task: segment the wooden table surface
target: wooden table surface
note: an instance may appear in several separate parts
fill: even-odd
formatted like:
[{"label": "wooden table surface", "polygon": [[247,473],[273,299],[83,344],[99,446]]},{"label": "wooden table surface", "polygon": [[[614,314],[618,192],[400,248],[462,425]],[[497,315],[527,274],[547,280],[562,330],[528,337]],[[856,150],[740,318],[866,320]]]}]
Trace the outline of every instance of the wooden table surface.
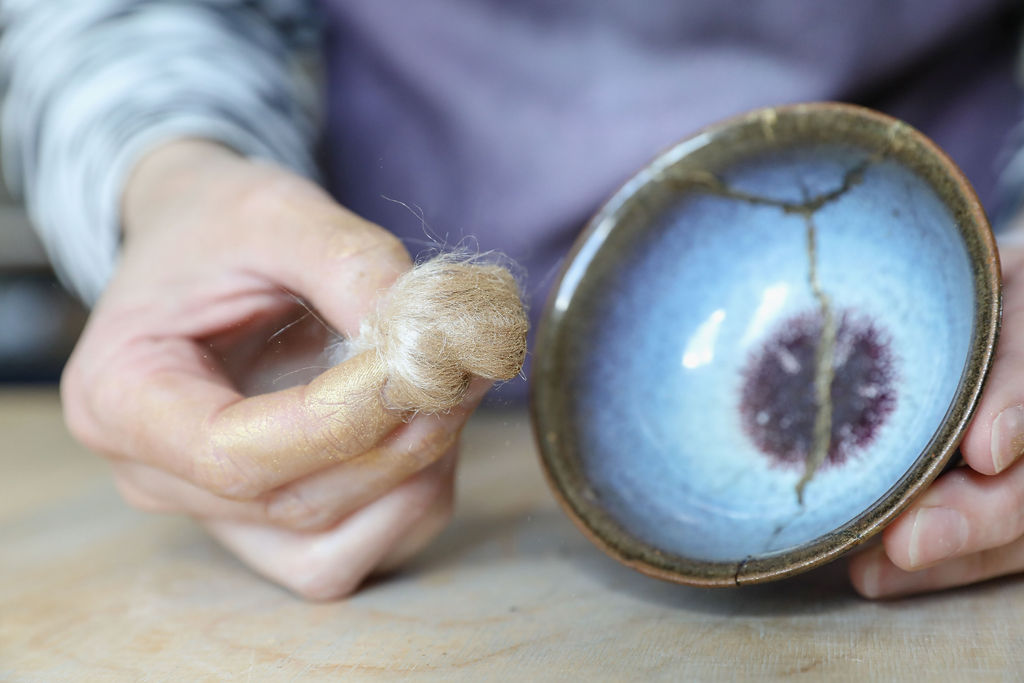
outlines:
[{"label": "wooden table surface", "polygon": [[918,599],[876,603],[860,600],[847,588],[840,563],[797,580],[743,589],[696,590],[648,579],[608,559],[586,541],[556,507],[540,472],[524,413],[479,413],[467,430],[456,517],[444,535],[402,573],[374,581],[349,601],[311,605],[254,576],[186,519],[137,513],[120,502],[104,464],[74,444],[63,429],[53,390],[0,391],[0,681],[133,681],[407,679],[442,680],[778,680],[1024,680],[1024,580],[1006,580]]}]

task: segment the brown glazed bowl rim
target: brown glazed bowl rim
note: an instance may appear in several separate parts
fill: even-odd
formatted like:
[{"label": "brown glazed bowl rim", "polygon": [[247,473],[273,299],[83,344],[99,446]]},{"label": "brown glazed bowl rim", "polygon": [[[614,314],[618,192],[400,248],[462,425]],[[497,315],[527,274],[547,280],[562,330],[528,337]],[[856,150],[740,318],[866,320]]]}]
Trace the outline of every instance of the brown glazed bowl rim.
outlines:
[{"label": "brown glazed bowl rim", "polygon": [[[718,122],[668,147],[626,182],[600,208],[574,242],[548,298],[536,340],[530,390],[531,418],[545,476],[563,510],[591,541],[614,559],[647,575],[678,583],[700,586],[729,586],[765,582],[791,576],[832,561],[876,534],[897,517],[949,464],[973,415],[994,356],[1001,318],[1001,275],[995,241],[976,193],[954,162],[938,146],[910,125],[874,110],[839,102],[814,102],[758,109]],[[884,152],[907,164],[909,154],[915,171],[927,180],[956,219],[957,228],[968,253],[974,286],[975,309],[972,337],[964,370],[947,414],[913,465],[884,495],[855,518],[826,534],[794,548],[737,562],[698,560],[668,553],[635,538],[620,527],[611,533],[607,519],[574,487],[562,451],[564,429],[555,410],[561,388],[556,349],[569,306],[556,307],[556,300],[571,301],[578,286],[566,277],[581,252],[595,253],[601,245],[590,245],[599,229],[614,230],[620,213],[638,189],[658,180],[658,171],[686,157],[694,147],[739,127],[759,126],[769,131],[783,123],[811,131],[871,135],[876,145],[886,135]]]}]

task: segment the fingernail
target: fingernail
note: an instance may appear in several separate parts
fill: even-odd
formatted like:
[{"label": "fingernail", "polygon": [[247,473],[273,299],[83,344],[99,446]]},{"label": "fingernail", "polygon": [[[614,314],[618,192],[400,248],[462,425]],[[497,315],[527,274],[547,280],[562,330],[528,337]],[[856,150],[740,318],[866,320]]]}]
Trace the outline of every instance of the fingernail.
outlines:
[{"label": "fingernail", "polygon": [[959,511],[944,507],[926,507],[918,510],[914,520],[909,547],[909,555],[910,563],[913,568],[923,567],[948,558],[958,553],[966,544],[968,532],[968,523]]},{"label": "fingernail", "polygon": [[882,596],[880,581],[881,564],[882,558],[878,557],[874,557],[866,566],[863,570],[860,580],[862,593],[865,597],[873,599]]},{"label": "fingernail", "polygon": [[991,441],[991,452],[994,469],[996,473],[1003,471],[1013,463],[1024,449],[1024,406],[1019,405],[1005,409],[998,415],[993,423]]}]

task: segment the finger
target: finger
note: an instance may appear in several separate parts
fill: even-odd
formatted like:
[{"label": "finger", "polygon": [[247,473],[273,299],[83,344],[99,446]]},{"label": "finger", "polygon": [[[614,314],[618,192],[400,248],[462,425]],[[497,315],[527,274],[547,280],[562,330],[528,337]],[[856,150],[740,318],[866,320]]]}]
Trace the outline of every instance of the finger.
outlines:
[{"label": "finger", "polygon": [[1012,542],[1024,535],[1024,466],[1016,466],[998,476],[983,475],[966,468],[959,468],[944,475],[929,489],[925,495],[886,529],[883,539],[886,552],[895,565],[907,570],[915,570],[955,557],[969,555]]},{"label": "finger", "polygon": [[[126,370],[113,372],[91,390],[99,395],[73,404],[93,407],[92,420],[76,434],[87,443],[124,460],[131,456],[168,472],[223,498],[253,499],[286,483],[365,452],[404,421],[403,414],[386,408],[380,391],[386,378],[370,355],[357,356],[323,373],[308,385],[243,399],[233,388],[209,375],[197,375],[194,369],[201,359],[175,358],[190,351],[181,347],[186,342],[169,342],[159,346],[164,368],[147,375]],[[111,453],[109,434],[121,435]]]},{"label": "finger", "polygon": [[323,532],[294,532],[271,527],[224,521],[204,522],[211,534],[257,572],[308,599],[326,600],[344,596],[352,592],[406,535],[437,507],[435,503],[439,496],[451,495],[450,472],[442,461],[419,473],[384,497],[357,511],[334,528]]},{"label": "finger", "polygon": [[1005,470],[1016,461],[1024,450],[1024,355],[1024,272],[1024,248],[1017,246],[1002,248],[1001,258],[1005,276],[1003,314],[1000,336],[991,368],[974,417],[961,444],[962,455],[972,469],[985,474],[995,474]]},{"label": "finger", "polygon": [[881,547],[872,548],[852,558],[849,567],[850,579],[856,590],[865,597],[872,598],[895,597],[971,584],[1024,571],[1024,539],[1019,539],[1013,543],[997,548],[954,559],[920,571],[908,572],[894,564]]},{"label": "finger", "polygon": [[[386,378],[368,358],[350,360],[326,372],[306,386],[243,399],[208,349],[184,334],[157,335],[132,339],[113,354],[106,348],[101,355],[110,361],[86,379],[73,362],[66,383],[68,421],[75,435],[95,449],[116,455],[141,454],[149,462],[219,496],[250,499],[284,483],[364,451],[401,423],[402,416],[385,408],[379,391]],[[319,191],[298,182],[294,202],[272,201],[270,215],[253,224],[252,233],[229,253],[227,268],[256,273],[311,300],[336,327],[351,333],[380,290],[409,265],[408,257],[397,241],[383,230],[346,212],[329,200],[311,200]],[[299,234],[283,240],[279,231],[302,225]]]},{"label": "finger", "polygon": [[316,529],[328,527],[346,515],[378,498],[417,472],[430,465],[455,448],[466,419],[482,398],[483,392],[477,388],[478,394],[448,415],[418,416],[409,425],[402,427],[370,451],[347,462],[330,468],[270,493],[266,509],[268,520],[274,524],[299,529]]},{"label": "finger", "polygon": [[457,448],[449,452],[442,461],[447,469],[442,482],[442,489],[428,510],[405,533],[392,547],[375,568],[374,572],[384,573],[396,570],[429,545],[447,526],[453,515],[455,498],[455,473],[458,456]]},{"label": "finger", "polygon": [[296,530],[312,530],[330,528],[351,512],[382,496],[417,472],[437,461],[454,448],[465,419],[479,401],[479,396],[447,415],[420,416],[399,428],[377,446],[345,463],[333,466],[270,492],[256,500],[240,501],[219,497],[181,478],[150,466],[130,461],[114,461],[115,479],[123,496],[130,505],[149,512],[181,512],[200,518],[217,519],[273,525]]},{"label": "finger", "polygon": [[[241,263],[262,273],[278,284],[303,297],[337,330],[348,337],[355,336],[363,319],[372,309],[381,293],[412,265],[408,252],[396,237],[376,224],[365,220],[337,204],[317,187],[304,183],[296,183],[284,191],[275,194],[269,213],[263,210],[252,239],[246,239],[246,251],[238,255]],[[291,232],[295,238],[282,240],[282,235]]]},{"label": "finger", "polygon": [[[97,308],[110,318],[128,309],[131,317],[145,320],[134,326],[153,336],[230,339],[236,323],[255,317],[264,318],[268,310],[284,311],[296,303],[292,294],[311,304],[333,329],[349,337],[357,335],[360,323],[375,306],[380,294],[413,265],[407,252],[395,235],[339,206],[323,190],[300,178],[273,173],[268,178],[249,180],[240,196],[231,192],[220,211],[209,209],[198,217],[176,216],[171,229],[148,233],[145,241],[128,243],[125,256]],[[166,254],[174,254],[175,268],[155,266]]]}]

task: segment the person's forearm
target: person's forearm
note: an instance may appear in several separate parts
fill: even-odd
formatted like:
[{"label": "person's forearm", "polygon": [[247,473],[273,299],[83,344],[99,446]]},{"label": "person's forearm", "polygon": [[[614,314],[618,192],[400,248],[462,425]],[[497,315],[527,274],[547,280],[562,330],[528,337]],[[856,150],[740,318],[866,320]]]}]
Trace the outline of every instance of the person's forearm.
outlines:
[{"label": "person's forearm", "polygon": [[[113,270],[119,249],[123,185],[137,162],[155,148],[186,136],[204,138],[232,147],[244,155],[269,158],[307,175],[315,172],[310,148],[315,134],[308,84],[297,83],[289,64],[289,37],[251,3],[204,0],[152,3],[133,0],[4,0],[2,11],[3,30],[0,59],[7,86],[2,134],[5,172],[12,187],[23,194],[31,217],[61,278],[89,304],[96,299]],[[309,9],[306,0],[292,0],[296,14]],[[277,1],[276,18],[288,3]]]}]

